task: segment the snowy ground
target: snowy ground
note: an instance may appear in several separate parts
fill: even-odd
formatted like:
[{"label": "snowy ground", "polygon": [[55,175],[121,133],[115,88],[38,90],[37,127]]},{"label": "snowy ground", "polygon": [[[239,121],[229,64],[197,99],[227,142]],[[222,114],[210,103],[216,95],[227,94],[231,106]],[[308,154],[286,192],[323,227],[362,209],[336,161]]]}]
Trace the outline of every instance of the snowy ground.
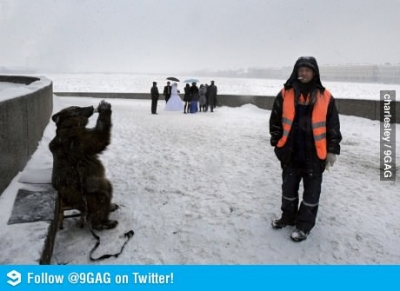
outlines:
[{"label": "snowy ground", "polygon": [[[120,235],[133,228],[135,235],[118,259],[101,260],[100,264],[400,264],[400,232],[399,215],[400,195],[394,182],[380,182],[379,177],[379,122],[350,116],[340,116],[343,136],[342,153],[334,167],[325,174],[317,223],[307,240],[301,243],[293,243],[289,237],[292,227],[276,231],[270,227],[270,221],[280,215],[281,186],[281,169],[269,144],[268,121],[270,112],[251,105],[234,108],[222,107],[213,112],[185,115],[180,112],[163,112],[164,101],[159,102],[158,115],[150,115],[150,100],[111,100],[113,115],[113,135],[111,144],[101,158],[114,185],[114,201],[122,207],[110,216],[120,222],[115,230],[101,232],[101,245],[95,255],[118,251],[123,241]],[[87,228],[81,230],[73,218],[65,221],[65,228],[57,233],[53,259],[53,264],[89,264],[88,254],[95,242]],[[36,169],[48,169],[51,165],[51,154],[47,147],[55,131],[52,121],[47,128],[37,151],[27,166],[28,170],[22,174],[33,179],[44,179],[32,176]],[[37,223],[17,226],[18,230],[11,233],[21,245],[34,244],[35,227],[45,227]],[[55,112],[68,105],[86,106],[99,104],[100,99],[87,98],[55,97]],[[15,180],[0,198],[0,208],[3,214],[2,225],[12,203],[12,195],[19,182]],[[3,254],[0,261],[13,262]],[[17,262],[25,263],[23,257]],[[95,115],[90,122],[94,125]]]},{"label": "snowy ground", "polygon": [[[336,165],[324,175],[324,179],[317,224],[307,241],[297,244],[288,239],[292,228],[277,231],[270,228],[270,221],[280,215],[280,199],[281,170],[269,144],[268,121],[270,112],[248,105],[238,108],[220,107],[213,113],[200,113],[192,115],[163,111],[164,101],[159,101],[158,116],[150,115],[150,101],[109,99],[113,109],[113,134],[112,143],[101,157],[115,190],[114,199],[122,207],[110,216],[120,221],[117,229],[100,233],[102,243],[95,255],[118,251],[124,240],[119,236],[132,228],[136,233],[119,258],[104,260],[101,264],[400,264],[400,228],[398,211],[400,200],[395,182],[379,181],[379,122],[350,116],[341,116],[343,140],[342,153]],[[20,181],[49,182],[52,162],[48,144],[55,134],[55,126],[50,122],[36,152],[23,173],[19,173],[0,197],[0,246],[5,252],[0,253],[0,264],[27,264],[34,262],[39,256],[48,224],[44,222],[7,225],[17,191],[22,187],[33,188]],[[160,91],[166,82],[163,76],[112,75],[46,75],[53,83],[54,91],[81,92],[147,92],[153,80],[158,81]],[[80,229],[74,219],[65,222],[65,229],[57,233],[53,264],[89,264],[88,254],[95,242],[87,229]],[[275,95],[282,86],[283,80],[213,78],[218,86],[220,94]],[[337,98],[379,99],[379,90],[400,90],[400,85],[342,83],[324,83]],[[88,98],[54,97],[54,112],[70,105],[86,106],[99,104],[100,99]],[[26,88],[8,87],[6,83],[0,90],[11,92],[8,96]]]}]

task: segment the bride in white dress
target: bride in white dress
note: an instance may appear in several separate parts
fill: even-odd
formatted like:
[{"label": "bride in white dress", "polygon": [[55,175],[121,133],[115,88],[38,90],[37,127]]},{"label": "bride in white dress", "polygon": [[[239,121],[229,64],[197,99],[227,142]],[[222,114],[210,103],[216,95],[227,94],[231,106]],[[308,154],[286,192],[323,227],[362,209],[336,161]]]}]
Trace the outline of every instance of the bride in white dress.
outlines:
[{"label": "bride in white dress", "polygon": [[171,93],[171,95],[166,105],[165,110],[168,111],[183,111],[184,105],[183,101],[182,100],[178,94],[177,85],[177,83],[173,83],[175,84],[172,84]]}]

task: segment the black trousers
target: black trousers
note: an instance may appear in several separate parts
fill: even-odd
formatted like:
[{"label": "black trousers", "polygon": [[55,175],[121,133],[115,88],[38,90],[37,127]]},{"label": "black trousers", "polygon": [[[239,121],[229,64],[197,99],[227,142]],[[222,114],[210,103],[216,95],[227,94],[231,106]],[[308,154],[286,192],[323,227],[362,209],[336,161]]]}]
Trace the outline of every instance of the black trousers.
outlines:
[{"label": "black trousers", "polygon": [[[322,173],[315,174],[311,176],[308,174],[306,169],[290,166],[283,169],[282,176],[283,181],[282,186],[282,204],[281,209],[283,218],[291,219],[295,219],[297,228],[306,231],[310,231],[315,225],[318,210],[318,206],[320,197],[322,180]],[[299,188],[301,180],[303,180],[303,186],[304,190],[302,200],[299,208]]]},{"label": "black trousers", "polygon": [[211,112],[213,112],[213,110],[215,107],[215,98],[214,96],[212,97],[209,96],[207,105],[210,107]]},{"label": "black trousers", "polygon": [[152,97],[151,110],[151,111],[154,115],[155,112],[156,114],[157,108],[158,99],[153,99]]}]

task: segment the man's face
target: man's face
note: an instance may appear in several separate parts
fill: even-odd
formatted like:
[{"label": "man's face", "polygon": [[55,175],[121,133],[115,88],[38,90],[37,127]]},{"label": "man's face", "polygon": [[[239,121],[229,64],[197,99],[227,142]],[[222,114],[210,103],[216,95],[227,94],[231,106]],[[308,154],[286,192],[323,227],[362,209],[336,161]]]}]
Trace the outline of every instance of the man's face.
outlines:
[{"label": "man's face", "polygon": [[307,83],[311,81],[313,79],[314,75],[314,74],[313,70],[307,67],[300,67],[298,70],[298,76],[299,80],[303,83]]}]

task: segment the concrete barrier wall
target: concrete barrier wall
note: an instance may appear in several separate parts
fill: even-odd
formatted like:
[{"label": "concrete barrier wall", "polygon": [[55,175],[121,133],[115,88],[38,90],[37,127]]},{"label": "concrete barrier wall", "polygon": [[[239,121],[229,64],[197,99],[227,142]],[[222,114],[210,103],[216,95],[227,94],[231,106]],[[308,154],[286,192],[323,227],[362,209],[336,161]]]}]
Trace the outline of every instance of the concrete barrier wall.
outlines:
[{"label": "concrete barrier wall", "polygon": [[16,76],[0,76],[0,82],[9,82],[27,85],[20,88],[13,88],[11,92],[1,91],[0,94],[0,195],[19,171],[22,171],[31,156],[35,151],[39,142],[42,138],[44,130],[48,123],[53,110],[53,97],[52,82],[45,78],[39,78]]},{"label": "concrete barrier wall", "polygon": [[[380,101],[370,100],[344,99],[340,99],[336,98],[336,102],[339,113],[344,115],[348,115],[366,118],[373,120],[383,120],[380,116],[381,105]],[[275,96],[261,96],[239,95],[218,95],[218,106],[239,107],[246,104],[252,104],[260,108],[271,110],[274,102]],[[60,96],[90,97],[101,98],[115,98],[138,99],[150,99],[150,94],[146,93],[108,93],[86,92],[55,92],[55,95]],[[396,123],[400,123],[400,102],[391,102],[391,109],[392,121]],[[159,99],[164,100],[162,94]]]}]

